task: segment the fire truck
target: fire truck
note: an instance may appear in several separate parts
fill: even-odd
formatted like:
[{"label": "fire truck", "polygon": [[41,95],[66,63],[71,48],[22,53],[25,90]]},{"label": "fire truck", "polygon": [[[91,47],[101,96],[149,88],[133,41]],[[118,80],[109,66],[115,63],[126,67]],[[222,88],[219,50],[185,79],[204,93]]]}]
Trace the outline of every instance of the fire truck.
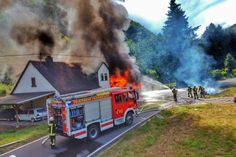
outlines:
[{"label": "fire truck", "polygon": [[53,117],[56,125],[56,130],[57,134],[68,137],[79,139],[87,138],[92,140],[97,138],[101,132],[118,125],[124,124],[127,125],[131,125],[133,122],[134,115],[137,115],[138,111],[138,106],[137,101],[139,97],[138,92],[131,88],[123,88],[113,87],[113,88],[98,90],[94,90],[82,93],[72,94],[65,95],[48,100],[47,106],[48,110],[48,117]]}]

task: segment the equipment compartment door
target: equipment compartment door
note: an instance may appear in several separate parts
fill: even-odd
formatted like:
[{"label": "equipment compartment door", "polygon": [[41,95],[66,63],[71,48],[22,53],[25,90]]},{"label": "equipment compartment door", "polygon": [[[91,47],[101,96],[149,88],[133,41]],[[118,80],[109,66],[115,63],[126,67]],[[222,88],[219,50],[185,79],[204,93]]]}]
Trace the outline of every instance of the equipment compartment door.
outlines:
[{"label": "equipment compartment door", "polygon": [[112,112],[111,99],[109,98],[107,99],[101,100],[100,103],[100,110],[101,120],[102,122],[107,121],[112,119]]},{"label": "equipment compartment door", "polygon": [[98,120],[100,118],[99,103],[98,101],[93,101],[95,102],[89,102],[85,104],[84,105],[85,119],[86,123],[96,120]]}]

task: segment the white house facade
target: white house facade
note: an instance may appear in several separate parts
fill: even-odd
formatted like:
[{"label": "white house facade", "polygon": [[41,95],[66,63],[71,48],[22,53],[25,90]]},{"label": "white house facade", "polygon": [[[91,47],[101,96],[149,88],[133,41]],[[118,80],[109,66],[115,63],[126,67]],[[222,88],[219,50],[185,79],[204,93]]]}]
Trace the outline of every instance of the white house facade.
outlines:
[{"label": "white house facade", "polygon": [[59,95],[59,93],[45,78],[30,62],[24,73],[20,79],[13,92],[13,94],[25,93],[42,92],[50,92],[54,91],[56,95]]}]

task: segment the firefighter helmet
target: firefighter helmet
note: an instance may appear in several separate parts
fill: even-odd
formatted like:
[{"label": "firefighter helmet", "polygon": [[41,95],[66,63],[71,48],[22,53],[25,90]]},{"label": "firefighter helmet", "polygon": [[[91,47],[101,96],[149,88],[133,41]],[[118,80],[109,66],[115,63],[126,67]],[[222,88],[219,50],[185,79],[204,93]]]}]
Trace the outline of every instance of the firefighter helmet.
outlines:
[{"label": "firefighter helmet", "polygon": [[50,116],[49,121],[54,121],[54,119],[55,118],[51,117]]}]

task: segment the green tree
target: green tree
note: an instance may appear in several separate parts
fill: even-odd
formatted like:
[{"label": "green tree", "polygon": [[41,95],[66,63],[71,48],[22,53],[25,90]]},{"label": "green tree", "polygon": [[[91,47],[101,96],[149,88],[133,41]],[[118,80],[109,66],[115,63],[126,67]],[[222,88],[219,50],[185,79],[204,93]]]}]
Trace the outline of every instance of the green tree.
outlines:
[{"label": "green tree", "polygon": [[151,32],[145,28],[141,25],[131,20],[131,24],[129,28],[125,33],[126,33],[126,41],[130,49],[130,55],[135,57],[137,62],[136,62],[139,67],[142,74],[148,75],[149,76],[155,79],[159,79],[160,76],[159,71],[160,71],[158,59],[159,60],[158,54],[162,49],[162,48],[160,44],[162,39],[160,34],[157,35]]},{"label": "green tree", "polygon": [[219,68],[220,69],[224,67],[224,60],[227,54],[227,52],[231,51],[230,48],[230,43],[231,37],[230,32],[222,28],[222,26],[213,24],[211,23],[206,29],[201,38],[201,45],[204,49],[207,54],[213,57],[214,60],[216,61],[215,68]]},{"label": "green tree", "polygon": [[3,78],[1,79],[1,83],[9,85],[13,83],[12,82],[11,76],[13,72],[13,68],[9,66],[6,70],[3,75]]},{"label": "green tree", "polygon": [[236,69],[236,61],[230,53],[229,52],[226,56],[224,63],[225,69],[226,67],[231,75],[232,73],[232,71],[235,67]]},{"label": "green tree", "polygon": [[[182,83],[182,81],[183,77],[178,74],[182,73],[180,74],[185,74],[190,76],[192,75],[188,72],[192,69],[184,68],[189,62],[191,64],[190,62],[195,62],[192,60],[196,60],[196,58],[189,58],[191,57],[195,55],[196,54],[189,54],[191,53],[195,53],[195,51],[192,51],[193,47],[197,46],[198,41],[195,31],[199,28],[197,27],[191,28],[193,27],[189,26],[188,19],[185,14],[185,11],[183,11],[180,4],[177,4],[175,0],[171,0],[170,3],[169,10],[167,14],[167,19],[163,28],[163,35],[164,43],[161,45],[165,45],[164,50],[165,55],[163,55],[162,60],[167,62],[166,63],[161,69],[167,76],[167,80],[172,81],[176,80],[178,83]],[[187,58],[183,58],[187,56],[189,57]],[[190,66],[192,65],[188,65],[186,66]]]},{"label": "green tree", "polygon": [[188,19],[185,14],[185,11],[182,10],[180,4],[176,4],[175,0],[171,0],[170,3],[169,10],[167,14],[167,19],[163,28],[163,34],[165,38],[165,41],[167,45],[175,45],[174,47],[170,46],[168,49],[172,52],[172,51],[177,52],[184,49],[184,48],[189,45],[183,46],[183,44],[178,44],[181,43],[185,43],[185,41],[188,41],[190,45],[191,43],[195,41],[197,36],[195,32],[198,28],[198,27],[193,28],[189,26]]}]

